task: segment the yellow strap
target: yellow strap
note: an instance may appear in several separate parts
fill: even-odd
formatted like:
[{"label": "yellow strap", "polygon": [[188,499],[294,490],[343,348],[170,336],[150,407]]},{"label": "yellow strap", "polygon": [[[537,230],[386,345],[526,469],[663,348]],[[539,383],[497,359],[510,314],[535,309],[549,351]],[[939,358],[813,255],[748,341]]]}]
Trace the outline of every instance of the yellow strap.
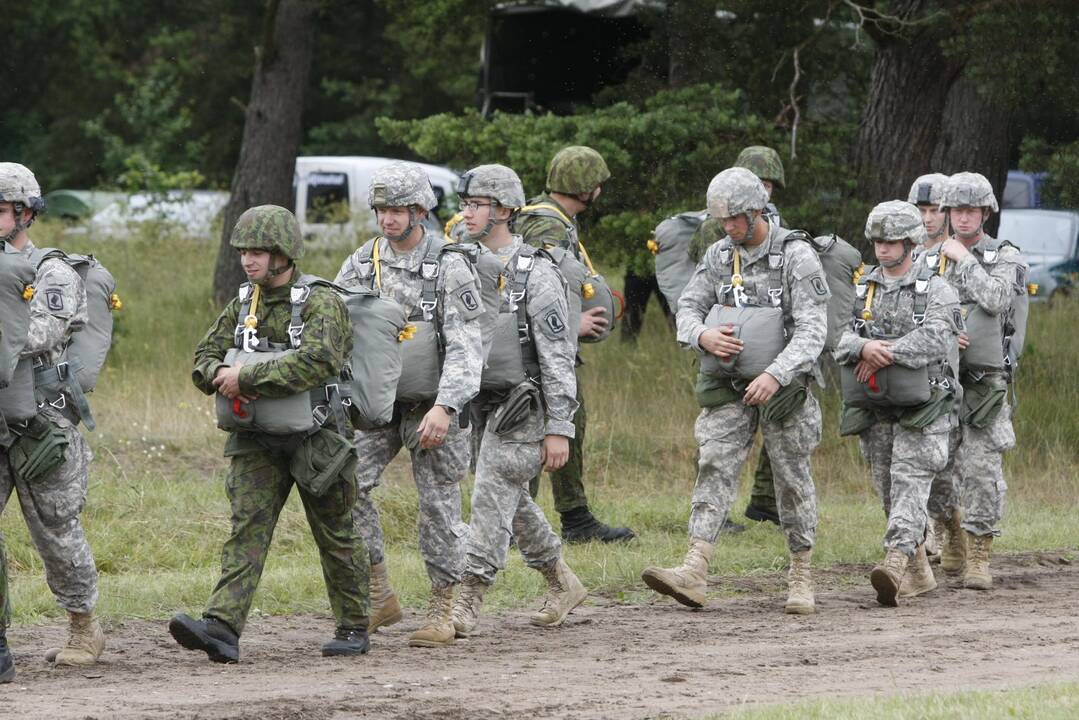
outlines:
[{"label": "yellow strap", "polygon": [[582,242],[578,242],[578,247],[585,264],[587,267],[591,276],[596,276],[597,274],[586,250]]},{"label": "yellow strap", "polygon": [[463,220],[463,216],[461,213],[457,213],[445,224],[444,231],[445,239],[449,242],[455,242],[451,234],[454,228]]},{"label": "yellow strap", "polygon": [[872,320],[873,316],[871,309],[875,293],[876,283],[869,281],[865,304],[862,316],[863,320],[868,322],[868,321]]},{"label": "yellow strap", "polygon": [[379,244],[380,238],[375,238],[372,253],[372,260],[374,268],[376,286],[381,292],[381,273],[379,255]]},{"label": "yellow strap", "polygon": [[862,262],[857,269],[853,272],[852,276],[852,280],[853,284],[857,284],[859,282],[865,271],[865,266]]},{"label": "yellow strap", "polygon": [[940,254],[939,269],[938,274],[943,277],[947,266],[947,257],[942,253]]},{"label": "yellow strap", "polygon": [[257,316],[258,304],[261,297],[261,286],[255,283],[253,287],[251,304],[249,309],[249,313],[244,320],[244,326],[252,329],[257,328],[258,322]]},{"label": "yellow strap", "polygon": [[742,276],[740,271],[741,267],[740,255],[737,248],[733,248],[734,257],[733,262],[732,286],[741,287],[743,284]]},{"label": "yellow strap", "polygon": [[557,207],[553,205],[543,204],[537,204],[535,205],[527,205],[521,208],[519,212],[524,213],[540,210],[549,210],[553,212],[563,219],[567,225],[574,226],[574,221]]}]

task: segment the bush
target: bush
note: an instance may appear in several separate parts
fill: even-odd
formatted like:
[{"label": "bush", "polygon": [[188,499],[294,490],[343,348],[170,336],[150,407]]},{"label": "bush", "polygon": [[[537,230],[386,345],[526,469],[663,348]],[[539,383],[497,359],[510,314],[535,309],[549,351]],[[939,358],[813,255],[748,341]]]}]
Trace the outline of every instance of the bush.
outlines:
[{"label": "bush", "polygon": [[1048,176],[1042,187],[1042,202],[1046,207],[1079,208],[1079,142],[1054,146],[1042,139],[1028,136],[1022,141],[1021,150],[1020,169],[1029,172],[1047,172]]}]

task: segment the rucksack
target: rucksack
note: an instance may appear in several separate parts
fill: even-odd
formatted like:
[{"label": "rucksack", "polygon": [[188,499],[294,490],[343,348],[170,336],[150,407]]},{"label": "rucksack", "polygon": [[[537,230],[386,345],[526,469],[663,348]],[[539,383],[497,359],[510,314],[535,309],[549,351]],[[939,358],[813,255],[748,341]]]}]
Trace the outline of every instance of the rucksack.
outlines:
[{"label": "rucksack", "polygon": [[21,254],[3,252],[0,243],[0,442],[5,442],[8,435],[6,425],[10,423],[22,422],[36,415],[37,406],[33,390],[32,358],[20,358],[20,354],[25,346],[30,322],[29,301],[36,272],[34,266]]},{"label": "rucksack", "polygon": [[649,250],[654,254],[657,283],[672,310],[676,310],[679,297],[695,271],[697,262],[692,256],[690,248],[694,235],[703,222],[709,217],[707,211],[702,210],[698,212],[686,212],[665,219],[655,228],[653,240],[648,243]]},{"label": "rucksack", "polygon": [[860,252],[836,234],[812,237],[809,241],[817,252],[830,292],[828,303],[828,331],[824,347],[825,353],[834,350],[848,322],[851,305],[855,298],[856,286],[865,269]]}]

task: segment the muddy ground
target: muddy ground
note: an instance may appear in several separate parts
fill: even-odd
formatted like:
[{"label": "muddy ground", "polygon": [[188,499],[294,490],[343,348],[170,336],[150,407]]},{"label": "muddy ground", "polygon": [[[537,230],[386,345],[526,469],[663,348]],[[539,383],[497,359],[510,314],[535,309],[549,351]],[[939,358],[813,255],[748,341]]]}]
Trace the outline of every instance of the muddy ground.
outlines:
[{"label": "muddy ground", "polygon": [[696,717],[744,704],[787,702],[800,699],[902,692],[1013,687],[1079,678],[1079,567],[1061,553],[1040,553],[994,559],[996,586],[990,593],[961,590],[939,573],[940,589],[894,610],[877,607],[866,579],[868,568],[846,566],[818,572],[817,615],[804,617],[783,615],[783,577],[711,578],[712,584],[741,594],[712,600],[706,609],[693,612],[665,599],[644,605],[625,605],[593,596],[558,630],[531,628],[524,610],[486,617],[482,634],[440,651],[407,648],[407,634],[420,623],[417,613],[375,635],[370,655],[360,659],[322,659],[318,647],[332,632],[332,621],[322,616],[254,618],[243,638],[240,665],[216,665],[175,645],[162,622],[129,621],[109,627],[109,648],[100,665],[89,669],[51,668],[40,658],[45,648],[65,637],[63,625],[15,628],[8,632],[18,662],[16,682],[0,687],[5,718],[202,718],[331,720],[341,718],[617,718]]}]

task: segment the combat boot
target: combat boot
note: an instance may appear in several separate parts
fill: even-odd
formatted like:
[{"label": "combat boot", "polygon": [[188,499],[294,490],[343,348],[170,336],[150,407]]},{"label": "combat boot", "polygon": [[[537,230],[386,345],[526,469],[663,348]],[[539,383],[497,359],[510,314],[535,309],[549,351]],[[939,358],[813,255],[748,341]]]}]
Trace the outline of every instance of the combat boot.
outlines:
[{"label": "combat boot", "polygon": [[205,617],[200,620],[196,620],[185,614],[177,614],[169,622],[169,632],[184,649],[205,651],[211,661],[221,663],[237,663],[239,658],[238,636],[228,624],[213,617]]},{"label": "combat boot", "polygon": [[670,596],[682,604],[694,608],[699,608],[704,606],[708,567],[714,551],[714,545],[699,539],[691,539],[689,549],[681,565],[674,568],[647,567],[642,573],[642,579],[650,588],[659,593]]},{"label": "combat boot", "polygon": [[69,635],[66,645],[62,648],[51,648],[46,651],[45,658],[48,662],[54,662],[58,665],[87,665],[94,664],[103,652],[106,644],[105,636],[99,622],[91,613],[77,613],[69,611]]},{"label": "combat boot", "polygon": [[945,525],[941,551],[941,569],[948,574],[955,575],[963,572],[967,561],[967,555],[966,532],[961,528],[962,515],[958,509],[953,511],[952,516]]},{"label": "combat boot", "polygon": [[455,637],[455,630],[452,617],[454,585],[440,586],[432,585],[431,594],[429,601],[426,624],[411,634],[408,644],[413,647],[438,647],[453,644]]},{"label": "combat boot", "polygon": [[983,590],[989,590],[992,586],[992,577],[989,572],[991,549],[994,537],[990,535],[979,536],[966,532],[967,540],[968,554],[965,573],[963,577],[963,584],[965,588]]},{"label": "combat boot", "polygon": [[561,557],[540,569],[548,583],[549,590],[542,607],[529,618],[532,625],[554,627],[561,625],[569,613],[583,602],[587,596],[587,590]]},{"label": "combat boot", "polygon": [[325,657],[348,656],[356,656],[366,654],[369,649],[369,637],[366,629],[358,627],[338,627],[335,631],[334,638],[323,645],[320,653]]},{"label": "combat boot", "polygon": [[611,527],[597,520],[587,506],[573,509],[561,514],[562,539],[569,543],[584,543],[596,540],[606,543],[629,541],[635,537],[635,533],[627,527]]},{"label": "combat boot", "polygon": [[8,646],[5,632],[0,629],[0,683],[9,683],[14,680],[16,673],[13,657]]},{"label": "combat boot", "polygon": [[890,607],[898,606],[897,599],[900,585],[908,564],[908,558],[902,551],[895,549],[889,549],[882,564],[875,566],[870,575],[871,582],[877,593],[877,600],[879,604]]},{"label": "combat boot", "polygon": [[788,577],[788,598],[784,609],[786,614],[815,614],[815,601],[812,584],[811,573],[811,566],[812,548],[803,551],[791,553]]},{"label": "combat boot", "polygon": [[936,519],[931,518],[927,524],[926,533],[924,544],[928,561],[937,564],[940,560],[941,549],[944,541],[944,522]]},{"label": "combat boot", "polygon": [[460,638],[467,638],[473,633],[477,625],[485,594],[490,586],[474,575],[466,574],[462,581],[459,594],[453,606],[452,615],[455,637]]},{"label": "combat boot", "polygon": [[908,598],[927,593],[937,588],[937,584],[928,557],[926,547],[927,543],[918,546],[915,556],[908,564],[906,572],[903,576],[899,589],[899,597]]},{"label": "combat boot", "polygon": [[386,563],[385,561],[371,565],[370,584],[370,601],[371,609],[367,633],[373,634],[382,626],[387,626],[397,623],[402,619],[403,615],[399,601],[390,584]]}]

